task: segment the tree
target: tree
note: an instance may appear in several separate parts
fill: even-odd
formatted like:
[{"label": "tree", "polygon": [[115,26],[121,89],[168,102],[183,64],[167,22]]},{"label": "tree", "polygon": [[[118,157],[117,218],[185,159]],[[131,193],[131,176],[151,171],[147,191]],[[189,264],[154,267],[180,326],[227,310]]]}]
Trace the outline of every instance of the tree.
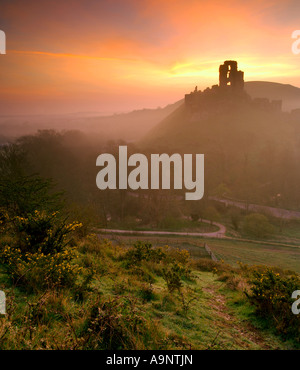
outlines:
[{"label": "tree", "polygon": [[213,221],[219,221],[220,217],[220,215],[217,210],[212,206],[210,206],[206,208],[204,217],[208,219],[211,223],[212,225]]},{"label": "tree", "polygon": [[6,210],[11,216],[26,216],[33,213],[36,210],[43,210],[56,211],[62,208],[62,193],[54,193],[53,188],[54,186],[52,180],[43,178],[36,174],[28,174],[28,166],[26,160],[26,153],[17,145],[13,144],[0,148],[0,207]]},{"label": "tree", "polygon": [[240,226],[241,220],[242,220],[240,211],[236,209],[232,209],[230,212],[230,216],[232,225],[235,230],[238,231]]},{"label": "tree", "polygon": [[244,224],[243,228],[245,233],[252,236],[260,238],[264,238],[268,236],[274,234],[275,230],[274,226],[268,221],[267,217],[261,214],[255,213],[248,215],[245,218]]}]

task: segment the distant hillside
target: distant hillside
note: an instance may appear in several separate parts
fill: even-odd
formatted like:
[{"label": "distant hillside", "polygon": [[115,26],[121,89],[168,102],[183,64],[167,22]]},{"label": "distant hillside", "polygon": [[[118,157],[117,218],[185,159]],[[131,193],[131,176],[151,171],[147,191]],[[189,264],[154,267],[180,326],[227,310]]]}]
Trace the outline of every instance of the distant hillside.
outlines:
[{"label": "distant hillside", "polygon": [[[214,134],[215,139],[220,133],[224,138],[224,129],[228,134],[228,128],[233,126],[234,121],[238,121],[235,127],[235,132],[230,132],[231,137],[237,130],[257,134],[256,129],[261,130],[265,129],[266,133],[268,132],[272,123],[268,124],[270,118],[277,120],[278,117],[270,117],[267,113],[249,111],[237,112],[232,116],[227,116],[222,113],[218,116],[212,115],[207,119],[201,120],[201,126],[194,120],[193,124],[186,125],[187,115],[183,100],[176,103],[178,107],[166,117],[145,136],[141,141],[142,146],[147,143],[149,144],[155,141],[157,146],[161,142],[166,144],[172,137],[172,146],[183,147],[185,139],[190,144],[188,137],[199,144],[199,134],[201,138],[208,128],[207,135]],[[253,98],[267,98],[271,100],[283,100],[283,110],[287,110],[300,108],[300,89],[294,86],[271,82],[250,81],[245,83],[245,91]],[[218,132],[212,132],[216,125],[220,128]],[[274,130],[267,135],[274,136]],[[218,125],[218,122],[224,122],[223,126]],[[240,123],[244,121],[243,125]],[[209,141],[214,139],[210,138]]]},{"label": "distant hillside", "polygon": [[283,100],[283,110],[288,111],[296,108],[300,108],[300,88],[291,85],[272,82],[254,81],[250,81],[245,83],[245,89],[248,94],[253,98],[266,98],[274,100]]},{"label": "distant hillside", "polygon": [[[184,100],[182,99],[163,108],[149,109],[141,109],[126,113],[121,113],[110,115],[102,115],[95,112],[84,112],[60,115],[10,116],[0,116],[0,144],[23,135],[33,134],[38,130],[46,129],[65,130],[79,130],[88,133],[94,133],[100,135],[103,140],[116,139],[122,139],[126,141],[135,141],[139,140],[161,122],[165,119],[170,120],[170,115],[182,105]],[[283,110],[288,110],[300,108],[300,89],[294,86],[271,82],[250,81],[245,83],[245,89],[252,98],[261,97],[265,97],[274,100],[282,99],[283,103]],[[163,130],[161,124],[158,130]],[[163,136],[163,131],[160,131],[160,136]]]},{"label": "distant hillside", "polygon": [[131,112],[102,117],[94,117],[87,120],[85,124],[85,130],[94,131],[103,131],[104,135],[110,138],[119,139],[121,138],[128,141],[134,141],[139,139],[166,117],[174,111],[177,107],[181,105],[183,101],[181,100],[162,108],[136,110]]},{"label": "distant hillside", "polygon": [[267,112],[249,107],[242,107],[236,106],[236,110],[222,111],[212,110],[199,118],[191,116],[191,115],[183,103],[173,112],[156,126],[139,142],[142,147],[153,147],[166,150],[168,148],[174,150],[183,151],[200,152],[212,151],[217,152],[221,150],[225,151],[228,149],[232,150],[232,146],[246,150],[251,150],[252,145],[253,147],[264,146],[268,141],[274,144],[292,139],[292,127],[288,124],[284,124],[285,116],[271,112]]},{"label": "distant hillside", "polygon": [[60,115],[44,115],[4,116],[0,116],[0,144],[21,136],[33,134],[38,130],[53,129],[58,131],[63,130],[79,130],[88,133],[100,135],[103,140],[120,139],[127,141],[132,141],[137,140],[147,133],[153,127],[178,107],[183,101],[179,101],[161,108],[136,110],[128,113],[122,113],[110,115],[104,115],[86,112]]},{"label": "distant hillside", "polygon": [[[163,108],[135,110],[133,112],[117,114],[109,116],[91,117],[87,118],[84,122],[78,122],[77,128],[90,131],[101,131],[106,136],[110,138],[122,138],[125,140],[133,141],[139,139],[159,123],[170,115],[182,105],[184,100],[182,99]],[[252,81],[245,83],[245,90],[252,98],[261,97],[265,97],[272,100],[283,100],[283,110],[288,110],[300,108],[300,89],[294,86],[271,82]]]},{"label": "distant hillside", "polygon": [[[78,121],[77,129],[92,131],[102,132],[105,137],[113,138],[117,139],[120,138],[131,141],[138,140],[149,131],[166,118],[168,120],[170,115],[182,105],[184,100],[182,99],[163,108],[136,110],[132,112],[99,117],[89,117],[84,122]],[[252,98],[263,97],[273,100],[283,100],[283,110],[288,110],[300,108],[300,89],[294,86],[271,82],[252,81],[245,83],[245,90]]]},{"label": "distant hillside", "polygon": [[[286,113],[281,113],[257,106],[249,100],[240,101],[229,97],[228,104],[216,99],[214,104],[206,105],[196,113],[192,113],[184,103],[152,129],[138,144],[141,151],[156,153],[205,153],[205,195],[212,194],[219,185],[226,184],[232,195],[240,199],[246,199],[262,204],[272,205],[276,194],[280,194],[281,200],[285,206],[300,209],[300,198],[297,190],[300,185],[299,167],[300,153],[299,149],[300,139],[300,122],[294,120]],[[268,83],[248,83],[246,87],[252,89],[252,97],[262,96],[272,99],[278,99],[280,94],[290,101],[296,97],[300,89],[290,86]],[[269,95],[265,96],[263,92],[269,89]]]}]

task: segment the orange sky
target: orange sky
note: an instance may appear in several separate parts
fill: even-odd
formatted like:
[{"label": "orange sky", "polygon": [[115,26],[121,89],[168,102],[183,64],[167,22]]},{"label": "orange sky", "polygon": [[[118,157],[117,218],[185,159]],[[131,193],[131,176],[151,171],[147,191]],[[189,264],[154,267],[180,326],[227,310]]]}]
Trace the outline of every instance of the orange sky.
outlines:
[{"label": "orange sky", "polygon": [[165,0],[63,0],[57,2],[47,0],[0,0],[0,27],[7,35],[7,55],[0,55],[1,77],[0,102],[0,114],[35,114],[66,113],[83,111],[116,112],[142,108],[153,108],[175,102],[197,85],[201,89],[218,83],[218,66],[226,59],[238,60],[240,70],[245,71],[245,80],[261,80],[288,83],[300,87],[300,55],[294,55],[291,51],[292,40],[291,35],[293,31],[300,28],[300,2],[296,0],[245,0],[241,1]]}]

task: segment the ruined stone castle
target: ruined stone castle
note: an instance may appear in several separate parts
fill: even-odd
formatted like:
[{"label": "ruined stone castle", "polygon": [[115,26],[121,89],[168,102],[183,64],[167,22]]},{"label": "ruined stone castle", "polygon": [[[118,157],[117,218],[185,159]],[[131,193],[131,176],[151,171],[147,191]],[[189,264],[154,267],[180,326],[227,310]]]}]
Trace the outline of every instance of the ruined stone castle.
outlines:
[{"label": "ruined stone castle", "polygon": [[270,100],[266,98],[257,98],[253,99],[248,95],[244,89],[244,72],[239,70],[236,61],[226,60],[219,68],[219,85],[214,85],[210,88],[207,88],[203,91],[198,90],[196,86],[194,91],[185,95],[185,104],[189,111],[199,118],[204,115],[204,116],[213,110],[214,112],[227,110],[232,108],[234,109],[238,106],[244,105],[268,111],[282,112],[282,100]]}]

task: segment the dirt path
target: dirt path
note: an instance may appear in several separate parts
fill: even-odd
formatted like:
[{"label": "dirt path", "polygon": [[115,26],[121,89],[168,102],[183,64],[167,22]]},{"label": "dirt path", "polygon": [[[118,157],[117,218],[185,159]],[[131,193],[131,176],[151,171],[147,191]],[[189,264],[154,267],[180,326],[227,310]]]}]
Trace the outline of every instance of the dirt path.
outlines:
[{"label": "dirt path", "polygon": [[248,322],[244,322],[240,320],[232,314],[226,304],[226,297],[220,293],[215,285],[210,285],[202,289],[210,298],[211,296],[209,305],[218,318],[214,324],[215,325],[217,334],[211,345],[210,349],[217,345],[222,345],[222,341],[228,341],[228,338],[222,338],[223,329],[230,327],[232,334],[231,342],[233,341],[239,348],[250,349],[255,346],[259,349],[275,349],[270,346],[259,332]]}]

